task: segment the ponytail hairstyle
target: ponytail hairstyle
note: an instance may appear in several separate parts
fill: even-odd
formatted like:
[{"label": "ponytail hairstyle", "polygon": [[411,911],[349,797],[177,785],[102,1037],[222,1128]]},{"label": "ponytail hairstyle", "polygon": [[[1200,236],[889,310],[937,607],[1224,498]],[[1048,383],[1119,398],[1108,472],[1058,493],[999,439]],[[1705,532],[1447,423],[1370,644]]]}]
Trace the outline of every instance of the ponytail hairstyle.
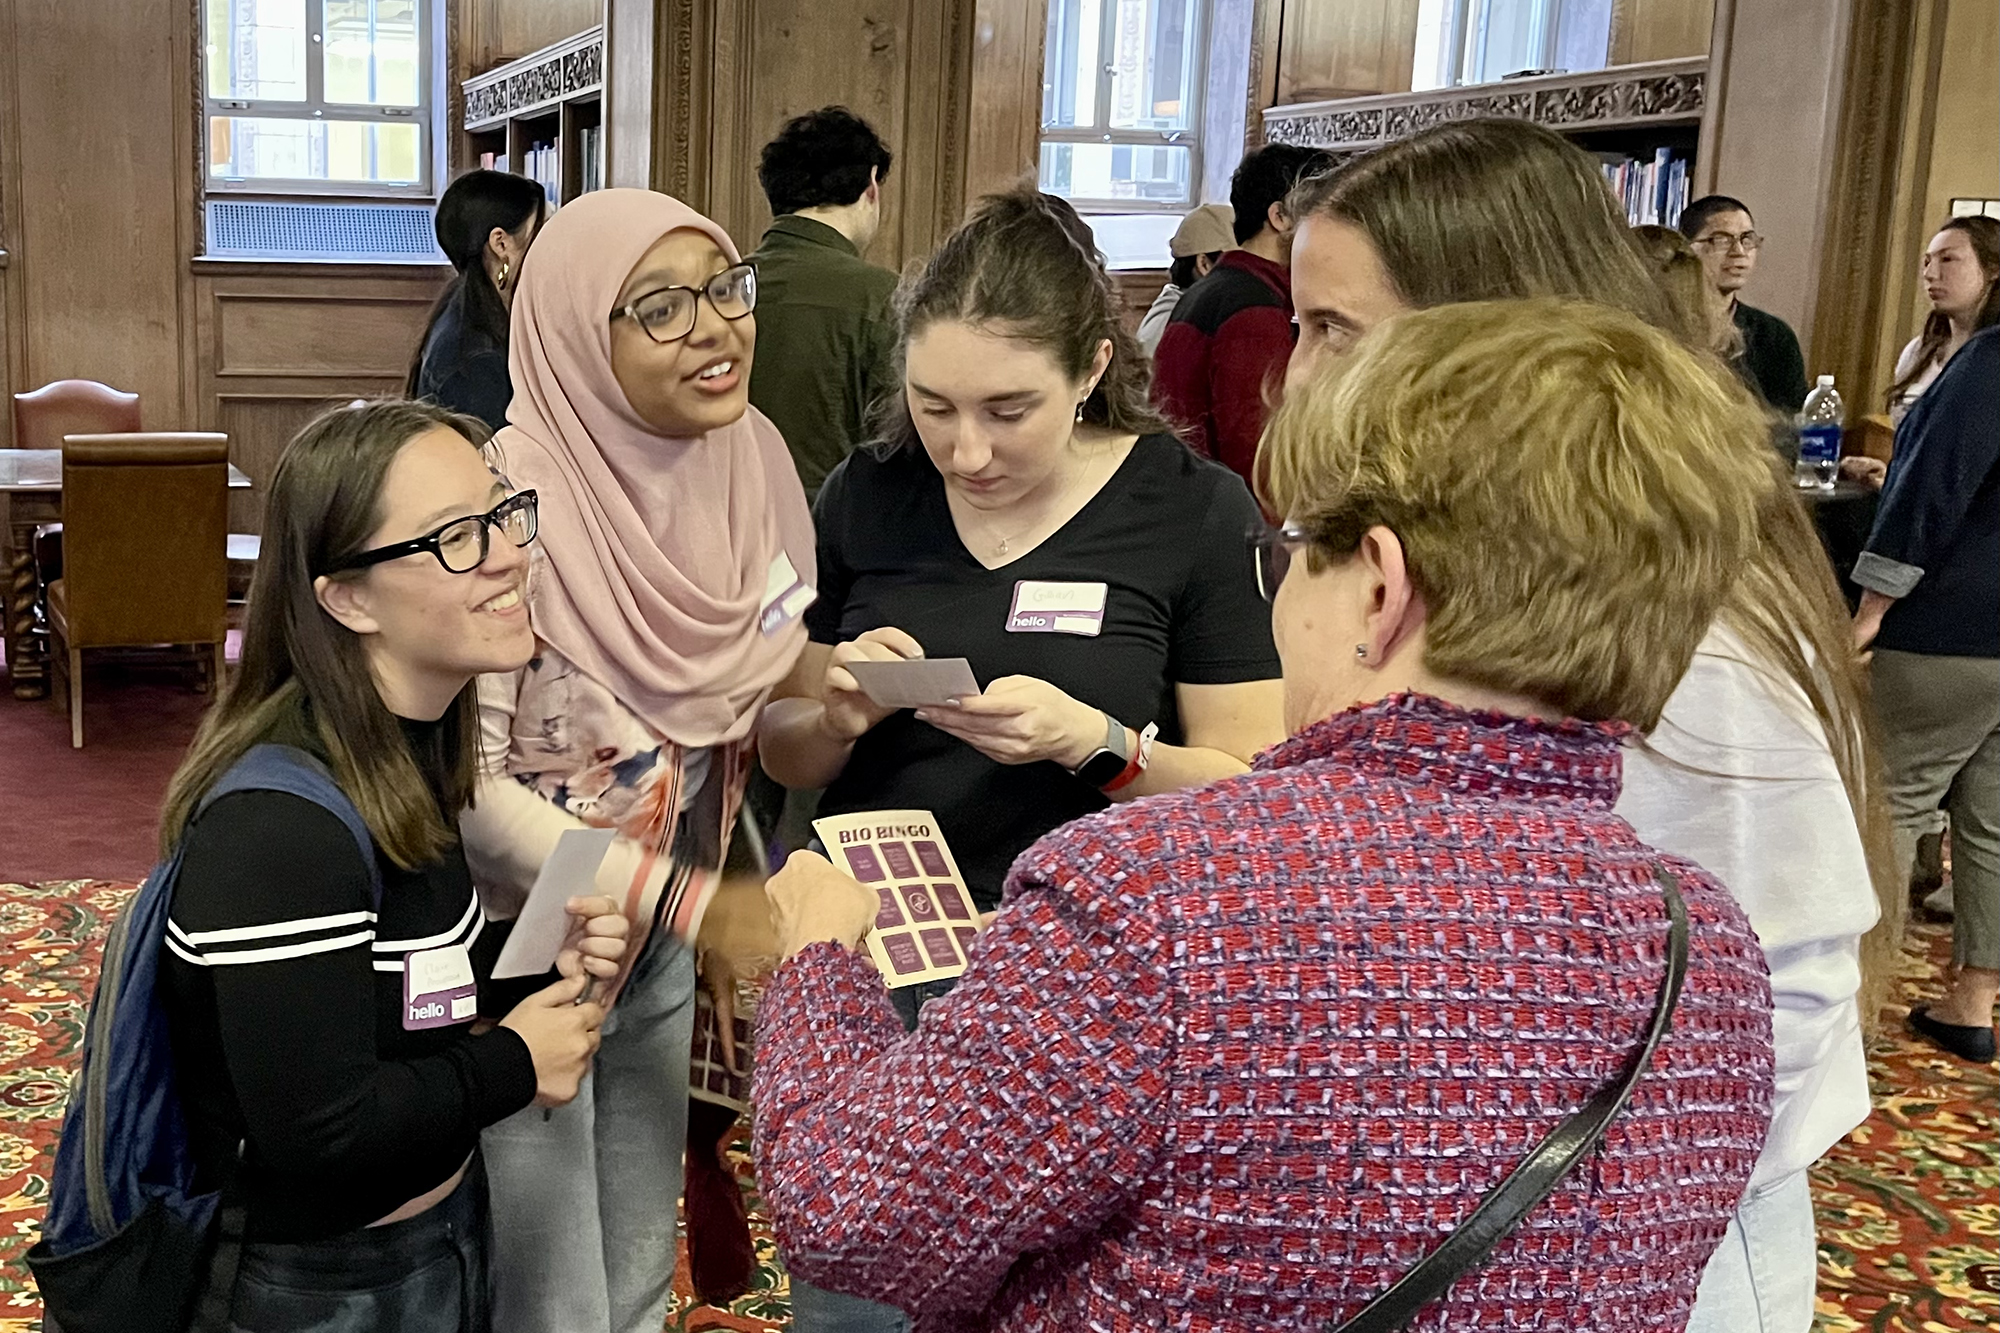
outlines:
[{"label": "ponytail hairstyle", "polygon": [[[2000,220],[1980,215],[1951,218],[1939,228],[1939,232],[1955,230],[1965,235],[1988,282],[1986,294],[1973,319],[1971,330],[1975,332],[2000,322]],[[1887,403],[1892,410],[1909,388],[1941,355],[1952,334],[1947,315],[1934,310],[1926,319],[1919,336],[1917,354],[1909,371],[1895,382],[1887,395]]]},{"label": "ponytail hairstyle", "polygon": [[[898,325],[897,378],[900,382],[909,341],[934,323],[956,320],[1045,350],[1070,379],[1085,378],[1101,344],[1108,339],[1114,348],[1109,366],[1082,406],[1079,420],[1122,434],[1160,434],[1170,429],[1149,404],[1150,362],[1121,321],[1121,304],[1088,226],[1067,201],[1023,185],[984,198],[917,273],[904,279],[894,300]],[[901,389],[883,396],[875,408],[876,445],[886,453],[921,441]]]},{"label": "ponytail hairstyle", "polygon": [[405,392],[412,398],[419,396],[422,362],[434,327],[447,311],[456,311],[461,328],[503,349],[508,344],[508,309],[486,269],[483,256],[493,228],[517,234],[532,222],[537,230],[545,215],[546,195],[541,186],[525,177],[479,168],[454,179],[438,203],[434,224],[438,244],[456,271],[431,310],[407,371]]},{"label": "ponytail hairstyle", "polygon": [[[359,636],[333,619],[317,602],[315,575],[364,549],[382,520],[384,486],[393,461],[413,438],[443,426],[465,437],[469,447],[488,449],[485,423],[420,401],[358,402],[328,410],[303,428],[282,454],[269,486],[262,551],[251,586],[239,671],[224,685],[167,789],[160,832],[162,859],[172,854],[208,790],[252,747],[267,742],[293,745],[320,756],[364,819],[378,848],[401,868],[432,862],[456,842],[456,815],[471,804],[478,771],[478,710],[474,683],[468,681],[444,716],[435,754],[417,754],[378,692]],[[360,577],[352,570],[333,578]]]},{"label": "ponytail hairstyle", "polygon": [[[1297,222],[1321,215],[1348,222],[1368,236],[1391,283],[1407,304],[1420,308],[1474,301],[1560,296],[1623,309],[1701,354],[1714,344],[1700,312],[1671,299],[1648,265],[1594,158],[1549,130],[1516,120],[1481,119],[1434,126],[1297,186],[1286,210]],[[1780,484],[1768,492],[1759,514],[1761,540],[1732,585],[1717,619],[1744,639],[1759,665],[1796,684],[1821,724],[1851,806],[1880,909],[1879,923],[1862,942],[1861,1020],[1872,1033],[1888,996],[1902,937],[1909,867],[1895,864],[1880,756],[1866,680],[1853,649],[1849,614],[1822,545],[1793,487]],[[1704,209],[1691,204],[1680,216],[1683,231],[1698,230]],[[1781,468],[1776,451],[1760,448],[1763,466]],[[1712,374],[1731,376],[1720,358],[1708,353]]]}]

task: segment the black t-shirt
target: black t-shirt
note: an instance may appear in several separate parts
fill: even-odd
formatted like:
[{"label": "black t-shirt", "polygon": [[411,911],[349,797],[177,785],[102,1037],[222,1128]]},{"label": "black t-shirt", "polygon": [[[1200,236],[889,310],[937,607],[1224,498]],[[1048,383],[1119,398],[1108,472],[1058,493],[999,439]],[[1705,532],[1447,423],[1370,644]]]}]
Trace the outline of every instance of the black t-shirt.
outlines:
[{"label": "black t-shirt", "polygon": [[[951,520],[942,479],[925,453],[911,447],[882,458],[867,450],[852,455],[829,476],[815,506],[821,598],[805,615],[812,641],[832,645],[889,625],[913,634],[930,658],[965,656],[981,685],[1009,675],[1033,675],[1136,729],[1157,721],[1163,743],[1183,743],[1173,687],[1263,681],[1280,675],[1267,606],[1258,592],[1247,538],[1263,521],[1241,478],[1217,463],[1199,458],[1171,435],[1142,436],[1104,487],[1067,524],[1024,557],[989,571],[966,550]],[[997,905],[1008,867],[1032,842],[1057,826],[1106,807],[1105,796],[1051,761],[1004,766],[903,710],[864,734],[820,805],[826,815],[903,807],[933,811],[982,910]],[[1023,581],[1103,583],[1107,592],[1100,634],[1007,631],[1017,584]]]},{"label": "black t-shirt", "polygon": [[[449,1178],[476,1147],[480,1130],[529,1104],[537,1088],[532,1059],[522,1038],[506,1027],[473,1037],[470,1021],[407,1030],[404,1023],[404,960],[413,952],[460,944],[470,953],[482,1014],[503,1017],[520,985],[489,981],[506,930],[484,920],[460,846],[430,865],[404,870],[377,851],[382,890],[379,907],[371,903],[367,868],[349,828],[330,812],[300,797],[269,791],[244,791],[220,797],[191,823],[175,888],[161,970],[162,995],[202,1188],[216,1188],[240,1141],[248,1140],[241,1179],[254,1239],[293,1243],[337,1235],[368,1225]],[[404,724],[419,755],[435,749],[435,723]]]}]

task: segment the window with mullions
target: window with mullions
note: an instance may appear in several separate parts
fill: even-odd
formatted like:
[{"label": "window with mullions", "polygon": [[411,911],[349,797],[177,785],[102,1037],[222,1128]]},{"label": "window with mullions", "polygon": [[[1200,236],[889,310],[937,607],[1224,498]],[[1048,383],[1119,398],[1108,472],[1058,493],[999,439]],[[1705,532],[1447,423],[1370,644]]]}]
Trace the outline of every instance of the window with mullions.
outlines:
[{"label": "window with mullions", "polygon": [[1042,189],[1068,198],[1083,212],[1184,212],[1193,202],[1200,178],[1198,138],[1204,0],[1049,0],[1039,174]]},{"label": "window with mullions", "polygon": [[430,189],[430,0],[204,0],[208,178],[210,190],[268,193],[424,194]]},{"label": "window with mullions", "polygon": [[1420,0],[1411,87],[1416,90],[1492,82],[1527,70],[1586,72],[1604,68],[1608,60],[1613,0]]}]

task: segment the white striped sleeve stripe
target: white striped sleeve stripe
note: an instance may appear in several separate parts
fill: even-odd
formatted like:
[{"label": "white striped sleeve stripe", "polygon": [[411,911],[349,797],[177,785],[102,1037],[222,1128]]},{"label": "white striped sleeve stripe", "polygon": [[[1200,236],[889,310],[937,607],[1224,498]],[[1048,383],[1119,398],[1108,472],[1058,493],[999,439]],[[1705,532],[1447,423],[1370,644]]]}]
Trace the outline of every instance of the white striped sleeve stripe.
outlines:
[{"label": "white striped sleeve stripe", "polygon": [[469,944],[478,934],[483,924],[483,918],[478,897],[473,894],[465,912],[453,927],[435,935],[409,940],[377,940],[371,947],[378,953],[400,953],[413,952],[460,942],[459,937],[470,929],[471,933],[463,942]]},{"label": "white striped sleeve stripe", "polygon": [[170,919],[168,925],[170,932],[191,947],[314,933],[336,928],[376,922],[376,914],[368,910],[345,913],[245,927],[196,932],[186,931]]},{"label": "white striped sleeve stripe", "polygon": [[[405,955],[400,955],[390,960],[377,959],[372,963],[375,971],[388,973],[398,973],[405,970]],[[482,913],[474,923],[472,931],[463,942],[462,946],[469,949],[482,933],[487,920]]]},{"label": "white striped sleeve stripe", "polygon": [[263,948],[209,951],[195,956],[183,949],[170,936],[166,942],[176,955],[197,966],[222,966],[294,959],[361,945],[372,939],[372,932],[361,931],[350,934],[304,943]]}]

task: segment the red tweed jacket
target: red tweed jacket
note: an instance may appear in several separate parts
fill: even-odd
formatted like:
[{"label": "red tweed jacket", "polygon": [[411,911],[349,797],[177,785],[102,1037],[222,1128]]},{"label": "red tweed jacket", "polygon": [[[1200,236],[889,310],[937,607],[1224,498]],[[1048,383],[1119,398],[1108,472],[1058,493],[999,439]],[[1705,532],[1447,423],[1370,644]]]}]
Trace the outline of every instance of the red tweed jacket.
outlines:
[{"label": "red tweed jacket", "polygon": [[1522,1227],[1415,1323],[1418,1330],[1674,1330],[1684,1327],[1700,1275],[1746,1185],[1768,1126],[1772,1081],[1769,991],[1759,944],[1729,894],[1697,868],[1652,851],[1611,810],[1621,780],[1620,727],[1517,721],[1407,695],[1325,720],[1262,756],[1249,775],[1115,808],[1047,835],[1014,865],[1007,903],[962,982],[905,1038],[878,978],[847,949],[816,944],[778,970],[759,1012],[757,1171],[791,1269],[819,1285],[903,1306],[924,1330],[1312,1330],[1355,1311],[1441,1239],[1559,1120],[1618,1074],[1649,1020],[1661,975],[1668,926],[1652,866],[1680,874],[1692,924],[1690,973],[1669,1037],[1605,1142]]}]

